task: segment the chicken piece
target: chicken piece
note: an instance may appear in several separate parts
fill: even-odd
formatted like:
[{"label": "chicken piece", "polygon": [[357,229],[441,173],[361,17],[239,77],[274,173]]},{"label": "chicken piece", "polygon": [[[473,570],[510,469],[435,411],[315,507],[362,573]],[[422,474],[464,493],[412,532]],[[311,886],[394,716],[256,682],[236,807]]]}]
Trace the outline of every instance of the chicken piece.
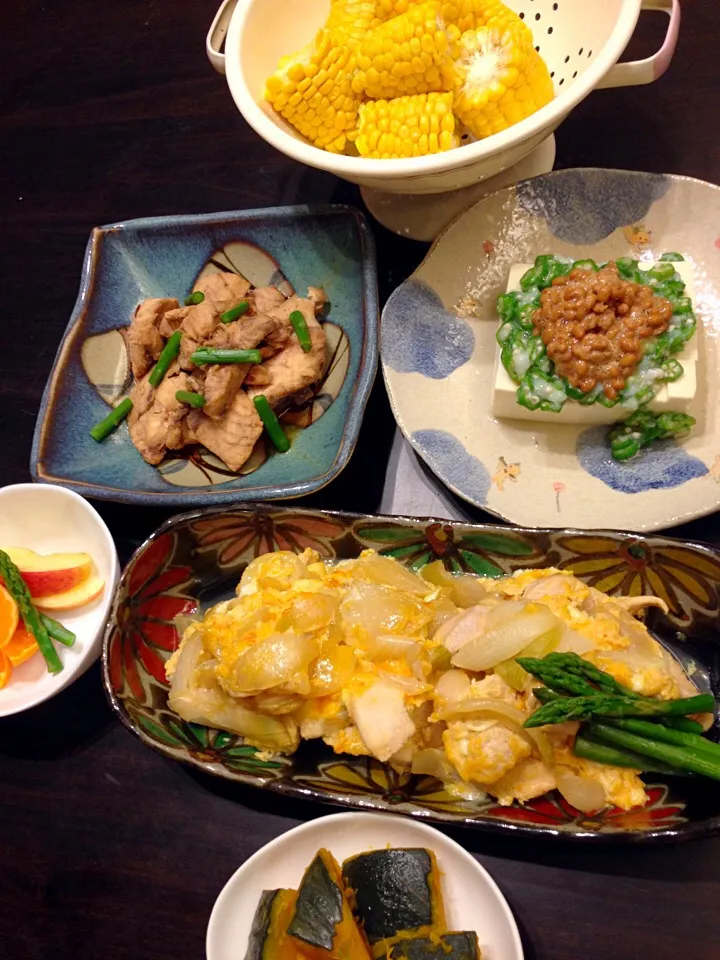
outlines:
[{"label": "chicken piece", "polygon": [[589,780],[596,781],[602,785],[609,803],[623,810],[645,805],[648,800],[644,785],[637,772],[630,769],[616,767],[577,757],[568,751],[562,755],[556,754],[556,774],[559,778],[561,773],[568,768],[572,772]]},{"label": "chicken piece", "polygon": [[270,377],[263,365],[253,365],[244,380],[244,384],[248,386],[263,386],[270,383]]},{"label": "chicken piece", "polygon": [[321,313],[324,307],[329,301],[327,295],[323,289],[317,287],[311,286],[308,287],[307,298],[313,303],[315,312],[317,314]]},{"label": "chicken piece", "polygon": [[251,285],[246,279],[238,274],[230,272],[217,272],[203,276],[196,281],[193,292],[202,292],[207,300],[221,302],[231,301],[233,306],[246,297]]},{"label": "chicken piece", "polygon": [[139,452],[148,463],[155,465],[161,462],[168,449],[179,449],[187,443],[183,421],[189,409],[175,398],[176,391],[188,389],[186,373],[181,372],[171,377],[166,376],[152,395],[152,403],[145,411],[129,424],[130,436]]},{"label": "chicken piece", "polygon": [[132,428],[139,418],[149,410],[154,398],[154,388],[149,384],[150,371],[141,379],[136,381],[131,391],[130,398],[133,404],[132,408],[128,416],[128,427]]},{"label": "chicken piece", "polygon": [[500,779],[493,784],[491,793],[497,798],[500,805],[510,806],[515,799],[520,802],[525,802],[547,793],[556,788],[557,784],[554,774],[542,761],[531,758],[521,762]]},{"label": "chicken piece", "polygon": [[[271,381],[262,387],[252,387],[247,391],[251,399],[259,394],[264,394],[272,405],[276,406],[284,399],[317,382],[324,372],[326,360],[325,355],[326,338],[322,328],[315,318],[313,306],[309,300],[291,297],[281,309],[285,309],[296,298],[295,308],[301,311],[306,321],[312,344],[310,352],[305,353],[296,337],[291,338],[280,352],[266,361],[264,365]],[[268,336],[267,342],[274,345]],[[276,310],[270,316],[276,316]]]},{"label": "chicken piece", "polygon": [[205,341],[211,336],[218,326],[220,314],[216,304],[206,300],[201,303],[190,308],[179,329],[183,332],[178,361],[183,370],[190,370],[194,366],[190,358],[193,352]]},{"label": "chicken piece", "polygon": [[469,698],[485,700],[495,700],[503,702],[518,709],[523,709],[523,696],[514,690],[498,675],[493,673],[486,676],[482,679],[471,681],[467,696]]},{"label": "chicken piece", "polygon": [[530,745],[525,739],[498,721],[473,719],[468,721],[450,722],[443,734],[443,743],[448,759],[463,780],[484,784],[493,784],[502,778],[520,762],[530,756],[532,752]]},{"label": "chicken piece", "polygon": [[382,681],[378,681],[358,695],[349,695],[347,705],[348,712],[355,724],[368,752],[382,762],[386,762],[391,756],[397,753],[416,732],[416,728],[406,708],[403,693],[397,686]]},{"label": "chicken piece", "polygon": [[205,404],[203,408],[204,414],[213,420],[219,420],[226,412],[230,403],[241,387],[246,375],[250,368],[250,364],[215,364],[208,367],[204,387]]},{"label": "chicken piece", "polygon": [[256,314],[251,316],[246,316],[227,325],[220,325],[206,345],[214,347],[237,349],[250,349],[255,347],[264,340],[274,331],[278,322],[266,314]]},{"label": "chicken piece", "polygon": [[642,596],[620,597],[613,598],[616,603],[621,606],[624,610],[633,615],[647,607],[656,607],[662,610],[664,614],[668,614],[668,606],[664,600],[653,595]]},{"label": "chicken piece", "polygon": [[[274,319],[277,325],[275,331],[267,337],[267,342],[277,350],[283,349],[295,334],[289,318],[295,310],[299,310],[307,317],[302,305],[310,305],[310,300],[304,300],[295,294],[282,303],[268,311],[268,315]],[[309,311],[314,318],[314,310]]]},{"label": "chicken piece", "polygon": [[130,326],[122,331],[126,343],[133,376],[137,379],[143,377],[158,358],[164,346],[164,341],[159,330],[159,326],[166,312],[178,307],[178,300],[171,298],[149,298],[140,303],[136,310]]},{"label": "chicken piece", "polygon": [[252,295],[254,302],[256,313],[267,313],[284,302],[285,298],[278,288],[274,286],[254,288]]},{"label": "chicken piece", "polygon": [[168,338],[180,327],[192,308],[190,307],[180,307],[176,309],[168,310],[163,316],[158,328],[160,333],[163,337]]},{"label": "chicken piece", "polygon": [[263,425],[252,402],[244,391],[240,390],[233,399],[224,417],[219,420],[213,420],[205,415],[204,410],[195,410],[188,416],[188,426],[197,440],[220,458],[230,470],[237,471],[246,462],[263,430]]}]

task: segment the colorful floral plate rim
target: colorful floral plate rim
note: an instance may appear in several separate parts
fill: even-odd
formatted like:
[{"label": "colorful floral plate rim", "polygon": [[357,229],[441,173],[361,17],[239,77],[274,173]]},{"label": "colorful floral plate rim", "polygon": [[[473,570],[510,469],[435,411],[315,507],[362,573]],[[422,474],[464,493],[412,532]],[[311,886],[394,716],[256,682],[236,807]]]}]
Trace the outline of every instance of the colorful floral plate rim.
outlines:
[{"label": "colorful floral plate rim", "polygon": [[627,812],[611,808],[587,817],[553,793],[526,804],[503,808],[490,799],[474,802],[454,800],[433,778],[402,775],[371,759],[337,755],[319,742],[303,743],[294,756],[266,760],[235,735],[184,722],[168,709],[164,662],[179,642],[181,629],[198,610],[230,595],[245,565],[256,556],[275,549],[302,550],[310,546],[329,560],[355,556],[370,546],[416,569],[432,559],[441,559],[448,569],[495,577],[530,567],[558,566],[611,594],[655,593],[667,600],[669,615],[653,610],[647,624],[678,655],[696,663],[698,683],[718,692],[718,621],[720,617],[720,551],[705,545],[611,531],[545,530],[466,524],[440,520],[341,513],[261,504],[194,511],[168,519],[133,555],[118,584],[103,644],[103,679],[108,700],[126,728],[161,754],[216,776],[290,796],[355,808],[391,811],[423,819],[495,832],[596,842],[611,841],[647,842],[686,839],[720,832],[720,787],[710,781],[649,776],[647,806]]}]

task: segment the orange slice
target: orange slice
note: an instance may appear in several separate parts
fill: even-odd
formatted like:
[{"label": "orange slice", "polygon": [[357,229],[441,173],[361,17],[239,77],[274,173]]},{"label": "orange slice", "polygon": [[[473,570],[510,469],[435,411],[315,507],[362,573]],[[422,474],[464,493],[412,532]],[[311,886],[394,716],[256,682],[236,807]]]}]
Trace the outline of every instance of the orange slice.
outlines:
[{"label": "orange slice", "polygon": [[16,630],[11,639],[2,649],[2,653],[10,662],[12,666],[16,667],[27,661],[38,652],[39,648],[33,634],[29,631],[21,624]]},{"label": "orange slice", "polygon": [[12,597],[4,586],[0,585],[0,649],[4,647],[12,638],[18,625],[19,613],[17,605]]},{"label": "orange slice", "polygon": [[0,690],[8,683],[12,673],[12,664],[8,657],[7,658],[1,650],[0,653]]}]

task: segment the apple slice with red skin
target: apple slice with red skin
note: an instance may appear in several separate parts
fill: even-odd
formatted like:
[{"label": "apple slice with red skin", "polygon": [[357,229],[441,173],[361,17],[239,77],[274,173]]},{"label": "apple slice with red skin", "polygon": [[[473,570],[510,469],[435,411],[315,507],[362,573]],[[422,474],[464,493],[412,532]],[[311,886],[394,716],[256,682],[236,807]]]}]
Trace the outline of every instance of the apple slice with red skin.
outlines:
[{"label": "apple slice with red skin", "polygon": [[89,579],[92,575],[93,561],[88,553],[56,553],[48,555],[41,555],[25,548],[10,547],[4,549],[20,571],[33,599],[37,599],[64,593],[73,589]]}]

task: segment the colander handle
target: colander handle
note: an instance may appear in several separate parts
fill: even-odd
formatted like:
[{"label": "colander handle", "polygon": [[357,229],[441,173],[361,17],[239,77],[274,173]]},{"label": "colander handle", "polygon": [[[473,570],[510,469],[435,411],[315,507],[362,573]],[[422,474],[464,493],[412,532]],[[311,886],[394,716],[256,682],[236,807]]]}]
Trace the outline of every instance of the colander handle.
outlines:
[{"label": "colander handle", "polygon": [[680,0],[643,0],[641,10],[653,10],[665,12],[669,17],[669,26],[663,45],[657,53],[647,59],[615,64],[598,84],[598,88],[620,87],[647,84],[656,80],[665,73],[673,57],[677,43],[681,17]]},{"label": "colander handle", "polygon": [[212,66],[221,74],[225,74],[225,55],[222,51],[223,44],[232,16],[239,0],[223,0],[221,5],[210,27],[206,37],[206,54]]}]

